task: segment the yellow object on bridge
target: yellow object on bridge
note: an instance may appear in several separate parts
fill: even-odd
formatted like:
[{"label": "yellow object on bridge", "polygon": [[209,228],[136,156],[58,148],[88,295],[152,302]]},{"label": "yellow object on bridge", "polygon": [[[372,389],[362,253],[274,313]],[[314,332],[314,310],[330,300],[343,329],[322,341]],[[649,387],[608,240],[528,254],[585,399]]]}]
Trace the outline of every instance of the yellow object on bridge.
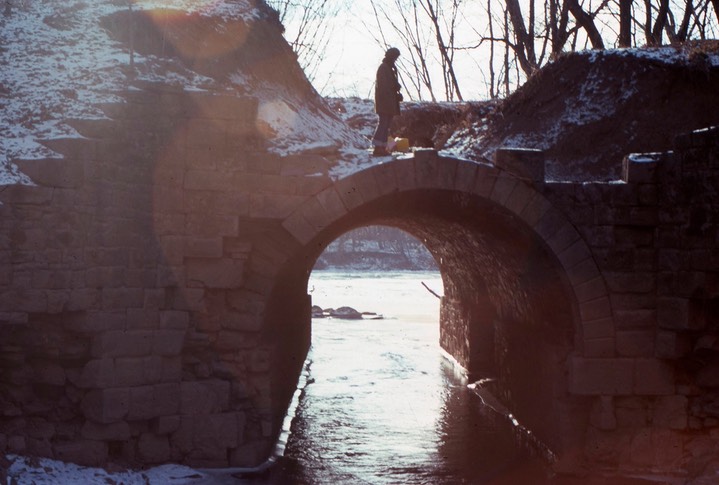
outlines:
[{"label": "yellow object on bridge", "polygon": [[388,146],[388,150],[398,152],[402,152],[404,153],[409,152],[410,147],[408,138],[389,138],[387,146]]}]

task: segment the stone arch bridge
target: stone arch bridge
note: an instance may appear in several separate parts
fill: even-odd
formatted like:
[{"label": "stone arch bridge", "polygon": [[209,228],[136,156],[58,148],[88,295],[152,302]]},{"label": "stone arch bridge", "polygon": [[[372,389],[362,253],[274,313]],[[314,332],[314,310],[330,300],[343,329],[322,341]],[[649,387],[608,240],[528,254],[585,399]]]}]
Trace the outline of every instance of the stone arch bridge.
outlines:
[{"label": "stone arch bridge", "polygon": [[499,150],[493,164],[447,158],[431,150],[381,163],[336,180],[316,173],[325,161],[317,155],[276,156],[267,151],[254,125],[258,105],[254,99],[147,88],[125,94],[126,102],[104,107],[111,120],[72,122],[84,138],[47,141],[65,159],[21,160],[16,163],[37,185],[0,187],[0,452],[32,454],[97,466],[112,461],[148,464],[174,461],[202,467],[246,467],[261,464],[271,453],[309,345],[311,325],[307,279],[317,257],[330,242],[352,228],[372,224],[397,226],[422,240],[438,262],[445,285],[441,311],[441,343],[472,379],[486,379],[490,390],[555,453],[564,469],[586,466],[619,472],[706,473],[719,445],[719,260],[718,131],[712,128],[678,137],[675,152],[627,157],[623,162],[623,179],[612,183],[574,183],[545,181],[542,153],[526,150]]}]

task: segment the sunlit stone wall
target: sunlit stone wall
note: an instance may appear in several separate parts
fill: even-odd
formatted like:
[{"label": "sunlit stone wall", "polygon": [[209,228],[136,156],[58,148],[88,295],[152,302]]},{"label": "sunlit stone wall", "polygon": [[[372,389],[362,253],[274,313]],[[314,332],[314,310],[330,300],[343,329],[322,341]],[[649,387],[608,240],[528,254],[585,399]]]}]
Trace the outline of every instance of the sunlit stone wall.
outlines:
[{"label": "sunlit stone wall", "polygon": [[85,139],[53,140],[48,144],[66,158],[17,162],[38,185],[2,187],[0,221],[0,452],[40,455],[90,465],[104,465],[108,460],[147,464],[172,461],[211,467],[258,465],[270,455],[289,391],[273,392],[271,374],[272,347],[262,334],[266,300],[278,268],[297,244],[281,229],[280,221],[319,184],[329,184],[328,177],[280,176],[289,161],[268,153],[256,129],[257,103],[254,98],[181,91],[149,85],[123,94],[126,102],[104,107],[111,120],[74,123]]}]

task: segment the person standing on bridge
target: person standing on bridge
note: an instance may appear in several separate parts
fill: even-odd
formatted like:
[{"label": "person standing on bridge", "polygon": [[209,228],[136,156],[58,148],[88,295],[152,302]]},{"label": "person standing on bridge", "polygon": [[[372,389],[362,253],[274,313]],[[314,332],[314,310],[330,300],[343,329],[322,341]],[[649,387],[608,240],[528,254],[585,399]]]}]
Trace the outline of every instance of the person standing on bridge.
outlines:
[{"label": "person standing on bridge", "polygon": [[375,110],[379,117],[378,124],[373,139],[374,150],[373,155],[378,156],[385,156],[390,154],[387,147],[390,125],[393,117],[400,114],[400,103],[403,99],[397,71],[395,64],[400,55],[399,49],[392,47],[386,51],[385,56],[377,71],[375,87]]}]

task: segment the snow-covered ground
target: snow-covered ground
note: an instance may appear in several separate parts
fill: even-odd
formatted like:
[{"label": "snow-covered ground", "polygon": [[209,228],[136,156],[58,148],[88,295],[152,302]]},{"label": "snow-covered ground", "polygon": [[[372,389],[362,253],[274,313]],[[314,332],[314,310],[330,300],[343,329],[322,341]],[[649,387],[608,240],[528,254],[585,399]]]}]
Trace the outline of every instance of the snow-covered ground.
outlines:
[{"label": "snow-covered ground", "polygon": [[142,471],[125,470],[111,471],[99,468],[83,467],[54,460],[25,457],[10,455],[8,459],[11,463],[6,471],[7,477],[6,485],[166,485],[207,485],[238,484],[243,482],[226,471],[219,470],[215,472],[198,470],[184,466],[176,465],[165,465]]}]

